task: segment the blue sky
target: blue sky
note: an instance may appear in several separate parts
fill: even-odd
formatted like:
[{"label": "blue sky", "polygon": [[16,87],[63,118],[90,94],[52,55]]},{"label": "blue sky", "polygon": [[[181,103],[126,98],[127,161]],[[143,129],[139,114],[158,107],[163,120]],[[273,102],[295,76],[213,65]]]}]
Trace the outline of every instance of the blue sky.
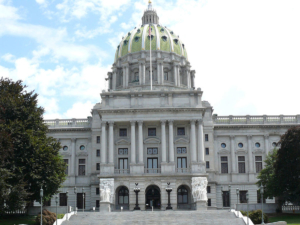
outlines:
[{"label": "blue sky", "polygon": [[[297,102],[300,72],[300,13],[300,0],[294,0],[187,0],[153,0],[153,5],[160,17],[160,23],[173,29],[185,43],[192,66],[196,71],[196,86],[201,87],[204,92],[204,100],[208,100],[215,109],[214,113],[221,115],[272,114],[300,114],[300,106]],[[112,65],[116,48],[123,35],[141,23],[142,12],[147,6],[148,0],[0,0],[0,76],[9,77],[15,80],[22,79],[30,90],[34,89],[39,95],[39,104],[46,109],[45,118],[84,118],[88,116],[94,104],[101,101],[100,93],[107,85],[104,80]]]}]

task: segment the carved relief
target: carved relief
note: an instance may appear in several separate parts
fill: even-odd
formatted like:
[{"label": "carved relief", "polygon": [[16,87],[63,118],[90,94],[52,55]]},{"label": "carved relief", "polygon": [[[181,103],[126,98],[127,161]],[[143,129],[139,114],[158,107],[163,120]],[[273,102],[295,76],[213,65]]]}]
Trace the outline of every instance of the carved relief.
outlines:
[{"label": "carved relief", "polygon": [[208,182],[206,177],[193,177],[192,180],[192,194],[195,202],[196,201],[202,200],[207,201],[207,186]]},{"label": "carved relief", "polygon": [[114,201],[114,179],[112,178],[108,178],[110,179],[100,179],[100,201],[103,202],[108,202],[113,203]]}]

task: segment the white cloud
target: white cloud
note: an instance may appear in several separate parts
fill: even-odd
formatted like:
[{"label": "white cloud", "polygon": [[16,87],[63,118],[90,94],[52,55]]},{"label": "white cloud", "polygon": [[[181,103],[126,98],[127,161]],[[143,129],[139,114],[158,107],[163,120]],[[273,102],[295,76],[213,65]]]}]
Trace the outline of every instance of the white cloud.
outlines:
[{"label": "white cloud", "polygon": [[15,56],[9,53],[6,54],[1,57],[4,61],[12,63],[15,62]]},{"label": "white cloud", "polygon": [[17,20],[22,18],[18,15],[18,9],[14,7],[7,5],[5,5],[1,4],[2,3],[4,3],[4,1],[0,1],[0,22],[2,20]]},{"label": "white cloud", "polygon": [[95,104],[89,101],[85,102],[78,102],[74,103],[71,109],[67,110],[68,111],[64,114],[65,118],[88,118],[86,117],[91,116],[90,111],[91,113],[91,110]]},{"label": "white cloud", "polygon": [[41,5],[43,5],[47,3],[46,0],[36,0],[37,3]]}]

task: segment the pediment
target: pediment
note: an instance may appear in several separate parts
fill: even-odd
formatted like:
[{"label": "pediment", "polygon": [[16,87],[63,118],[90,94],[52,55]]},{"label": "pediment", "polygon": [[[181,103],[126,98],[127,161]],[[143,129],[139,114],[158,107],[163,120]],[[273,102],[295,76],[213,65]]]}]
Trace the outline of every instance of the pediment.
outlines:
[{"label": "pediment", "polygon": [[116,141],[115,144],[118,145],[129,145],[131,142],[129,140],[125,139],[120,139]]},{"label": "pediment", "polygon": [[189,143],[189,139],[185,138],[179,138],[175,140],[174,143]]},{"label": "pediment", "polygon": [[146,144],[148,143],[155,144],[160,144],[161,143],[160,139],[156,138],[148,138],[144,140],[145,145]]}]

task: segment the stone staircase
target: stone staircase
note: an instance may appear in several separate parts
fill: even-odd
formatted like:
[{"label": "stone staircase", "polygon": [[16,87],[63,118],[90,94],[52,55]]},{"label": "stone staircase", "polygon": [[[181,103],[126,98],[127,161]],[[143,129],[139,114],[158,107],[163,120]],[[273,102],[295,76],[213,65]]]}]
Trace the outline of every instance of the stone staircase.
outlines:
[{"label": "stone staircase", "polygon": [[80,212],[76,215],[73,215],[69,221],[65,221],[62,225],[136,225],[134,224],[141,225],[193,225],[197,224],[206,225],[246,225],[241,218],[236,218],[236,216],[231,212],[219,210],[209,210],[207,211],[141,211],[112,212],[110,213],[88,212]]}]

